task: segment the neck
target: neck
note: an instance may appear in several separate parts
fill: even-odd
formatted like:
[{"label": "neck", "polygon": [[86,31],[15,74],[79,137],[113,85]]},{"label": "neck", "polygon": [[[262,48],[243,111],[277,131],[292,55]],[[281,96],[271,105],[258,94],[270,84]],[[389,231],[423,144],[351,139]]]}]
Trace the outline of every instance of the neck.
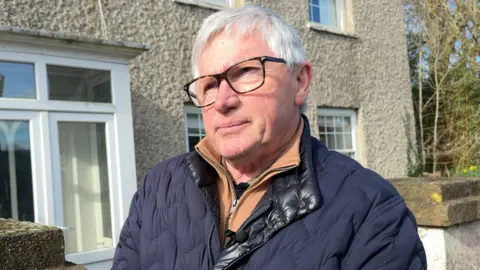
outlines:
[{"label": "neck", "polygon": [[298,119],[296,124],[296,128],[291,130],[280,144],[279,146],[275,147],[276,151],[254,151],[256,152],[238,159],[224,159],[226,168],[229,172],[233,179],[236,184],[247,182],[267,170],[284,152],[285,148],[294,137],[300,124],[300,119]]},{"label": "neck", "polygon": [[240,161],[230,160],[225,160],[225,164],[226,168],[229,172],[233,179],[236,184],[247,182],[260,174],[265,171],[278,159],[282,152],[278,152],[277,154],[267,159],[261,159],[261,162],[251,162],[245,163]]}]

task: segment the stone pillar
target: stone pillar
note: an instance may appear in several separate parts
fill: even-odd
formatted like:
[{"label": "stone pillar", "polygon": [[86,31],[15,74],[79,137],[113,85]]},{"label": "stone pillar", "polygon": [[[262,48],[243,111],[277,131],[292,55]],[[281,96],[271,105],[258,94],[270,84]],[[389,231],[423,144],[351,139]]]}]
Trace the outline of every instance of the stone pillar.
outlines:
[{"label": "stone pillar", "polygon": [[394,179],[390,181],[405,199],[408,207],[412,210],[419,226],[419,234],[426,250],[428,269],[442,270],[451,269],[480,269],[480,178],[409,178],[405,179]]},{"label": "stone pillar", "polygon": [[45,226],[29,222],[22,222],[10,219],[0,219],[0,269],[47,269],[52,270],[56,269],[83,270],[87,268],[76,265],[65,261],[64,244],[64,239],[62,230],[55,227]]}]

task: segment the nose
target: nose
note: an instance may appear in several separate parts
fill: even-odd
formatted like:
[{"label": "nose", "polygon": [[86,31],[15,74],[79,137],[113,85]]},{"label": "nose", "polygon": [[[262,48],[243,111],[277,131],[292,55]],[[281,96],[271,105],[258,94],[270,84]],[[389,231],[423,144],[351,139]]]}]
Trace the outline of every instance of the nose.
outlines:
[{"label": "nose", "polygon": [[240,105],[240,101],[238,93],[235,92],[230,86],[226,80],[221,80],[220,83],[214,104],[214,108],[218,111],[223,113],[235,108],[239,106]]}]

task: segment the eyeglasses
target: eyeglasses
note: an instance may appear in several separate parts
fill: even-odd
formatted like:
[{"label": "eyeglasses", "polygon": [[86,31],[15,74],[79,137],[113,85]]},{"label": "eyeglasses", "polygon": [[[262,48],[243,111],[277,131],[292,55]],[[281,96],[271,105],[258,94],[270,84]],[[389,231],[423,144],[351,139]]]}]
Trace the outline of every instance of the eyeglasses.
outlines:
[{"label": "eyeglasses", "polygon": [[232,90],[239,94],[242,94],[253,91],[259,88],[264,84],[265,78],[265,62],[270,61],[280,63],[287,63],[284,59],[267,56],[261,56],[247,59],[233,65],[223,72],[218,74],[200,76],[191,81],[184,86],[184,89],[187,93],[190,99],[196,107],[204,107],[212,104],[215,102],[221,80],[225,79]]}]

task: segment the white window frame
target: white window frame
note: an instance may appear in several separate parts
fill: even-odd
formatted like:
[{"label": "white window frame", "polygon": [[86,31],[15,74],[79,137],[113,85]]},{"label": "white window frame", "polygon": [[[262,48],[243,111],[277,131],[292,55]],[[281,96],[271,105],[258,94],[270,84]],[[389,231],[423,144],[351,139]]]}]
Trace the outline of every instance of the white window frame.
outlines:
[{"label": "white window frame", "polygon": [[[107,135],[110,197],[112,232],[113,243],[111,248],[101,249],[65,255],[67,260],[79,264],[90,264],[113,259],[114,251],[118,241],[121,228],[128,214],[131,199],[137,189],[131,103],[128,60],[121,56],[117,58],[109,53],[60,47],[50,47],[41,43],[33,44],[16,43],[11,41],[0,40],[0,61],[8,61],[34,64],[36,93],[36,99],[0,98],[0,120],[30,120],[30,132],[32,171],[32,179],[35,222],[67,229],[63,227],[63,220],[59,220],[59,212],[62,208],[62,200],[58,198],[58,186],[59,178],[58,171],[60,160],[58,149],[58,135],[53,127],[58,119],[86,122],[105,122]],[[100,70],[109,70],[111,75],[112,102],[108,104],[104,103],[48,100],[47,72],[46,68],[48,64],[70,67]]]},{"label": "white window frame", "polygon": [[[187,114],[196,114],[201,115],[202,113],[201,108],[195,107],[194,105],[188,104],[184,104],[184,120],[185,134],[185,138],[186,152],[195,150],[193,149],[189,149],[189,134],[188,129]],[[201,121],[199,119],[199,125],[201,125]],[[202,136],[202,134],[199,135]],[[202,139],[204,137],[203,135]]]},{"label": "white window frame", "polygon": [[0,121],[29,121],[29,131],[30,139],[29,137],[31,156],[32,182],[34,209],[34,221],[44,224],[47,222],[47,217],[44,213],[48,213],[48,209],[45,209],[46,201],[48,197],[43,186],[38,181],[34,181],[34,179],[42,177],[42,155],[44,142],[42,136],[31,136],[41,128],[41,114],[26,111],[22,111],[0,110]]},{"label": "white window frame", "polygon": [[357,130],[356,119],[356,110],[352,109],[334,108],[324,108],[321,107],[317,108],[317,119],[321,116],[331,116],[336,117],[334,116],[345,117],[349,117],[351,121],[352,146],[351,152],[350,149],[343,149],[341,150],[331,149],[340,153],[349,153],[353,152],[354,154],[354,159],[358,159],[357,138],[356,134]]},{"label": "white window frame", "polygon": [[[106,144],[107,160],[108,158],[107,166],[109,185],[109,193],[111,210],[112,232],[112,237],[119,234],[120,229],[120,224],[114,221],[118,220],[119,208],[111,203],[122,201],[119,197],[121,183],[113,182],[120,177],[117,170],[118,166],[117,161],[114,157],[117,157],[119,150],[114,146],[115,138],[115,131],[113,115],[105,114],[89,114],[85,115],[73,113],[64,113],[54,112],[49,115],[51,136],[51,153],[55,161],[52,165],[53,179],[53,197],[56,202],[63,202],[61,173],[60,158],[59,138],[58,127],[58,122],[102,123],[105,123]],[[85,257],[95,256],[101,261],[111,259],[116,245],[112,245],[112,247],[108,248],[82,252],[66,255],[66,260],[71,261],[79,262],[83,261]],[[61,204],[54,209],[55,224],[66,230],[70,229],[63,224],[64,218],[63,204]],[[82,263],[89,263],[87,261]]]},{"label": "white window frame", "polygon": [[227,0],[223,1],[226,3],[222,4],[217,2],[213,0],[172,0],[175,2],[193,5],[218,10],[220,10],[225,8],[238,6],[238,4],[236,4],[238,0]]},{"label": "white window frame", "polygon": [[318,22],[311,21],[311,15],[313,11],[310,7],[311,7],[310,0],[308,2],[309,20],[308,27],[310,27],[333,32],[338,32],[343,33],[345,30],[345,0],[335,0],[336,18],[336,26],[334,26],[322,24]]}]

